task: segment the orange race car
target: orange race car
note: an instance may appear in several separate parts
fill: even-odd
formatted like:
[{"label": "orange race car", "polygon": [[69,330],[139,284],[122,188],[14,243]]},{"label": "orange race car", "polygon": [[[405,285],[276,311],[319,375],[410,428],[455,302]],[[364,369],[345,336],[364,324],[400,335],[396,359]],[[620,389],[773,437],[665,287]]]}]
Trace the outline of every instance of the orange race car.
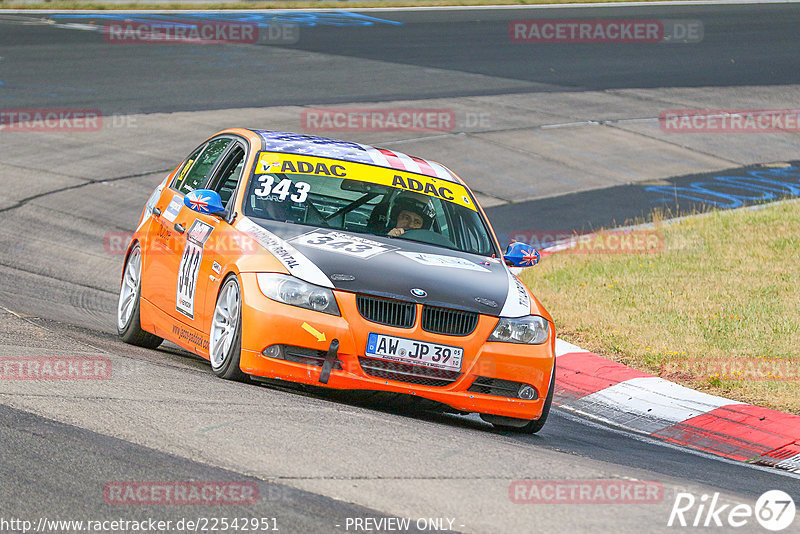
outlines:
[{"label": "orange race car", "polygon": [[539,253],[527,245],[513,243],[504,258],[495,234],[470,189],[449,169],[432,161],[355,143],[284,132],[231,129],[216,134],[196,149],[153,191],[126,254],[118,308],[118,331],[124,342],[154,348],[165,338],[209,360],[214,373],[225,379],[274,378],[341,389],[377,390],[414,395],[447,405],[460,412],[476,412],[494,425],[533,433],[541,429],[549,412],[554,387],[555,335],[551,317],[508,267],[536,264]]}]

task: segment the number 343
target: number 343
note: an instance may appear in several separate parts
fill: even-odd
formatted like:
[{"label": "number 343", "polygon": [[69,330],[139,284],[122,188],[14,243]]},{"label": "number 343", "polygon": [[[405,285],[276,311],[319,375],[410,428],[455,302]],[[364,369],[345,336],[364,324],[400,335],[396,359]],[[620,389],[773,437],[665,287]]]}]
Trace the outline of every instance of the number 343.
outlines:
[{"label": "number 343", "polygon": [[[271,195],[277,195],[280,201],[284,201],[288,195],[293,202],[304,203],[311,188],[310,184],[303,182],[292,183],[288,178],[284,178],[273,187],[275,179],[270,175],[264,175],[257,178],[262,187],[255,190],[254,194],[259,197],[265,197]],[[294,193],[289,196],[291,192],[292,186],[294,186]]]}]

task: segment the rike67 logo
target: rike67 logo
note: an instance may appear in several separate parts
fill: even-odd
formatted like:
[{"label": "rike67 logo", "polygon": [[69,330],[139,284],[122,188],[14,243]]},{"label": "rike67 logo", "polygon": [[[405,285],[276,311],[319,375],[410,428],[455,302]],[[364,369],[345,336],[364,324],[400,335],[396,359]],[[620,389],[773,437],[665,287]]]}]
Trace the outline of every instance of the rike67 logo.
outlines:
[{"label": "rike67 logo", "polygon": [[796,510],[794,501],[790,495],[780,490],[771,490],[764,493],[759,497],[754,506],[747,504],[721,504],[719,501],[720,493],[715,493],[711,496],[704,494],[697,499],[693,494],[681,492],[677,494],[667,525],[671,527],[699,527],[704,528],[713,527],[738,528],[752,524],[753,517],[761,527],[770,531],[781,531],[792,525],[795,518]]}]

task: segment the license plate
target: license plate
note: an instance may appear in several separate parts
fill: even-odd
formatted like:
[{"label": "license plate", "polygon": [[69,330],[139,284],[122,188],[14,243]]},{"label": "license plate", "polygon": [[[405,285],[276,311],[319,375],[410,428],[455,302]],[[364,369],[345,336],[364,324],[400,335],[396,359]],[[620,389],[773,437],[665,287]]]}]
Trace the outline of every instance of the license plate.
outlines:
[{"label": "license plate", "polygon": [[433,368],[454,371],[460,371],[462,362],[463,352],[462,348],[373,333],[369,333],[365,355],[372,357]]}]

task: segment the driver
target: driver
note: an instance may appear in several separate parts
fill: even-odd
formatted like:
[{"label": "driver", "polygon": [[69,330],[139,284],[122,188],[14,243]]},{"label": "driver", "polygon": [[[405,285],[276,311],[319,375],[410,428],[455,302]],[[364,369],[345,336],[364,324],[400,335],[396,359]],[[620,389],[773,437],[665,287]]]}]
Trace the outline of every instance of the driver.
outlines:
[{"label": "driver", "polygon": [[435,211],[428,198],[422,195],[411,193],[401,193],[395,201],[390,216],[390,226],[392,228],[387,235],[391,237],[398,237],[404,234],[407,230],[420,229],[430,229],[433,223],[435,216]]}]

